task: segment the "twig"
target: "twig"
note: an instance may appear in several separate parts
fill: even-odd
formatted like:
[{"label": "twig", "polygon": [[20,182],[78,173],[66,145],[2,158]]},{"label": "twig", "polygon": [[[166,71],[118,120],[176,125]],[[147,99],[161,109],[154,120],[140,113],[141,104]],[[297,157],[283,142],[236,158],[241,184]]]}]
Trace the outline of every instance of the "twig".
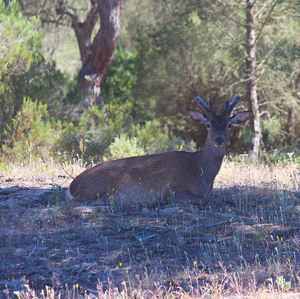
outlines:
[{"label": "twig", "polygon": [[256,67],[256,71],[259,70],[266,61],[270,56],[273,52],[278,44],[281,40],[282,39],[278,40],[272,48],[265,56],[261,61]]},{"label": "twig", "polygon": [[259,38],[262,33],[263,29],[265,26],[268,20],[269,20],[272,13],[274,9],[277,4],[276,0],[275,0],[267,16],[263,22],[262,26],[261,27],[259,32],[258,33],[254,42],[254,44],[256,44]]},{"label": "twig", "polygon": [[72,174],[73,174],[73,170],[72,168],[72,173],[71,174],[65,170],[65,168],[64,168],[62,163],[57,163],[58,165],[63,171],[64,172],[71,178],[74,179],[75,178]]}]

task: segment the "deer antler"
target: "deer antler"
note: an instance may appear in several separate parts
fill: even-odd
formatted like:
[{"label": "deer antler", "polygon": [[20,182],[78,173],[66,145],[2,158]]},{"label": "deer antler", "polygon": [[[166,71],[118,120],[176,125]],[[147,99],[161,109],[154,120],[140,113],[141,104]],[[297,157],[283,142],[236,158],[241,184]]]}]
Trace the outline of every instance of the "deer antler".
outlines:
[{"label": "deer antler", "polygon": [[194,98],[194,101],[205,110],[208,114],[209,115],[211,115],[213,111],[212,104],[212,103],[205,100],[202,97],[198,96]]},{"label": "deer antler", "polygon": [[224,112],[229,115],[230,115],[234,108],[241,99],[241,97],[239,96],[234,96],[230,101],[226,100],[225,105],[225,110]]}]

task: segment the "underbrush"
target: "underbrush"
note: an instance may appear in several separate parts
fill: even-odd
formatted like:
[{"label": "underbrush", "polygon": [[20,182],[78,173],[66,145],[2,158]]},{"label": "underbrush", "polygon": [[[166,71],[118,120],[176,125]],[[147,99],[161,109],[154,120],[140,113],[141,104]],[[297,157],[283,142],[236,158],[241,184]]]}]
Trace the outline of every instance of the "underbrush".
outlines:
[{"label": "underbrush", "polygon": [[4,133],[4,141],[0,150],[1,154],[0,163],[4,168],[6,164],[24,164],[40,160],[53,159],[62,163],[72,160],[81,159],[86,163],[91,164],[96,161],[100,162],[109,159],[115,159],[124,157],[156,153],[173,150],[196,150],[195,142],[186,142],[181,138],[174,136],[164,123],[164,121],[156,119],[142,123],[133,123],[133,108],[131,103],[116,104],[112,103],[106,104],[102,107],[93,106],[87,109],[80,117],[78,121],[57,120],[50,113],[47,105],[33,100],[29,98],[25,98],[20,110],[7,127]]},{"label": "underbrush", "polygon": [[[112,103],[103,105],[103,107],[92,106],[81,115],[78,121],[57,120],[50,112],[47,105],[25,97],[20,110],[7,126],[3,134],[3,143],[1,149],[0,165],[5,168],[7,164],[31,163],[40,160],[52,159],[64,163],[73,160],[83,160],[87,165],[110,159],[116,159],[131,156],[136,156],[176,150],[196,151],[196,146],[195,142],[189,142],[175,135],[167,126],[168,119],[154,119],[139,123],[135,123],[132,116],[134,112],[132,103],[128,102],[121,104]],[[298,152],[294,150],[277,152],[263,153],[260,160],[264,164],[288,163],[300,164],[300,157]],[[248,155],[232,156],[227,159],[240,163],[250,163]]]}]

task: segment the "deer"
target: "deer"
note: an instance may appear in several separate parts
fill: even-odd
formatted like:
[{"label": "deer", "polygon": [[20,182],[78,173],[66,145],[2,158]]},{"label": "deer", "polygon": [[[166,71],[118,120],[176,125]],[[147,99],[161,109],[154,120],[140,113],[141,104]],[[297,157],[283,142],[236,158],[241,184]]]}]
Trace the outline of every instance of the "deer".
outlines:
[{"label": "deer", "polygon": [[149,206],[154,203],[168,203],[172,195],[177,200],[184,200],[200,206],[208,204],[215,179],[221,167],[226,151],[226,145],[228,141],[232,125],[238,125],[246,122],[251,117],[251,111],[242,111],[231,116],[232,111],[240,100],[240,96],[235,96],[230,100],[225,101],[223,113],[214,114],[212,103],[198,96],[193,100],[201,107],[203,112],[187,108],[187,112],[192,119],[207,128],[207,136],[204,146],[196,152],[176,151],[132,157],[103,162],[84,171],[72,181],[66,193],[66,198],[78,202],[87,202],[99,199],[108,200],[113,195],[119,195],[123,206]]}]

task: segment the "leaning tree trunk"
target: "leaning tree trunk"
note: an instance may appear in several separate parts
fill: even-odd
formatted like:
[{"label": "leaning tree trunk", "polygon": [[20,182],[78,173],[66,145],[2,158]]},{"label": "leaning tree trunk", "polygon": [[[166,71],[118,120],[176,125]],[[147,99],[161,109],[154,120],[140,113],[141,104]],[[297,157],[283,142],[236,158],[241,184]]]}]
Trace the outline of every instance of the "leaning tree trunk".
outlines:
[{"label": "leaning tree trunk", "polygon": [[246,39],[245,43],[246,51],[246,80],[247,78],[246,88],[247,98],[249,102],[249,105],[253,113],[253,118],[251,124],[253,132],[252,143],[252,148],[251,155],[254,160],[258,158],[261,148],[261,128],[259,108],[257,94],[257,85],[256,62],[256,35],[255,31],[254,6],[255,0],[246,0]]},{"label": "leaning tree trunk", "polygon": [[98,0],[98,11],[100,18],[100,29],[97,33],[85,56],[82,59],[82,67],[79,73],[78,80],[78,86],[80,90],[86,92],[89,96],[92,103],[101,103],[101,84],[104,76],[112,60],[117,38],[119,33],[120,21],[120,12],[121,0]]},{"label": "leaning tree trunk", "polygon": [[[101,98],[101,84],[104,76],[112,60],[117,38],[119,33],[121,0],[90,0],[90,8],[86,16],[85,20],[81,22],[76,12],[76,10],[68,6],[66,1],[57,0],[56,5],[56,11],[58,15],[63,17],[69,21],[75,33],[79,49],[82,66],[79,72],[77,86],[79,91],[86,94],[86,99],[89,104],[102,103]],[[92,33],[96,24],[100,18],[100,27],[93,40],[92,39]]]}]

